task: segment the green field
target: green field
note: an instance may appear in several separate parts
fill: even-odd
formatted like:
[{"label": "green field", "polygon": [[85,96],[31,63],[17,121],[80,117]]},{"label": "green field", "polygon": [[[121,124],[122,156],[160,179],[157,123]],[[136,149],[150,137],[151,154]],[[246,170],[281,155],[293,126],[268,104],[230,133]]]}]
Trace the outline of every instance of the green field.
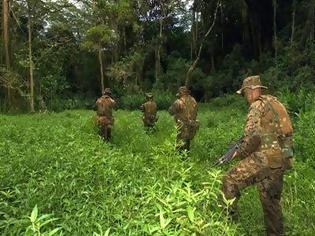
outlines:
[{"label": "green field", "polygon": [[[165,111],[159,112],[158,131],[153,134],[148,134],[143,130],[140,111],[115,111],[115,124],[112,144],[103,143],[99,137],[93,123],[94,112],[85,110],[67,111],[60,113],[52,113],[28,115],[0,115],[0,235],[67,235],[264,235],[264,229],[262,213],[257,192],[254,187],[244,192],[240,202],[241,216],[239,224],[232,224],[227,221],[219,205],[220,181],[223,174],[233,163],[223,167],[212,167],[215,160],[225,151],[228,144],[242,134],[242,128],[245,121],[246,109],[242,101],[226,100],[202,105],[198,115],[201,126],[193,143],[191,153],[186,157],[179,156],[174,150],[176,130],[173,119]],[[312,144],[303,145],[302,135],[307,127],[305,119],[311,119],[302,115],[294,119],[296,130],[296,159],[295,168],[286,175],[283,198],[286,231],[288,235],[315,235],[315,187],[314,178],[315,174],[312,156],[304,158],[302,153],[314,153]],[[310,129],[308,137],[315,139],[314,129]]]}]

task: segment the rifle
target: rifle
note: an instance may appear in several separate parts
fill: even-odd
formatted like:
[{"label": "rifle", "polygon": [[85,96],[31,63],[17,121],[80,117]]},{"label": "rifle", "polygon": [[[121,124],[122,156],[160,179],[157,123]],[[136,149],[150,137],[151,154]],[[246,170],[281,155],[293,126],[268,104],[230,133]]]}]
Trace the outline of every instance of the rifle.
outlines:
[{"label": "rifle", "polygon": [[242,145],[243,139],[243,135],[234,145],[230,146],[229,150],[222,156],[216,161],[214,165],[221,165],[226,163],[230,161],[233,157],[233,156],[237,150],[239,150],[241,143]]}]

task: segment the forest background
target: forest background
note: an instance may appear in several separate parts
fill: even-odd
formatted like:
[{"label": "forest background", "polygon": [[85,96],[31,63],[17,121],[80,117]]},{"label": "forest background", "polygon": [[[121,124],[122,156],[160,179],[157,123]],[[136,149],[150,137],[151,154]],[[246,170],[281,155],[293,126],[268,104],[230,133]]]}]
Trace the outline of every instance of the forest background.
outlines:
[{"label": "forest background", "polygon": [[[239,87],[243,78],[251,74],[260,74],[264,83],[273,91],[284,95],[294,113],[303,108],[303,100],[313,91],[315,67],[314,25],[315,21],[315,0],[293,0],[289,1],[277,0],[260,1],[254,0],[222,0],[218,1],[186,0],[114,0],[110,1],[42,0],[2,0],[0,79],[0,109],[4,112],[51,110],[58,111],[75,108],[91,108],[104,87],[111,87],[122,108],[136,108],[143,100],[143,92],[154,91],[160,108],[168,108],[179,85],[188,84],[198,101],[205,102],[212,98],[233,92]],[[297,104],[295,96],[300,96],[301,104]]]}]

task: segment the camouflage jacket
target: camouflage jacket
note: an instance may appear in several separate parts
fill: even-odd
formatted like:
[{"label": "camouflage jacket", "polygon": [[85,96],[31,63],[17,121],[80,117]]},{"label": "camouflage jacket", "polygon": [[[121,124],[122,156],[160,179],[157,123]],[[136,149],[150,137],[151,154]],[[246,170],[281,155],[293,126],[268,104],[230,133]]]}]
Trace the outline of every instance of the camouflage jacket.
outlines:
[{"label": "camouflage jacket", "polygon": [[176,100],[173,104],[169,109],[169,113],[174,116],[175,120],[177,123],[181,122],[185,124],[193,122],[196,122],[198,108],[197,103],[193,97],[189,95],[186,95]]},{"label": "camouflage jacket", "polygon": [[97,109],[97,115],[100,116],[104,116],[108,118],[108,119],[112,119],[112,110],[115,106],[116,104],[115,100],[111,98],[111,97],[107,95],[103,95],[103,96],[98,99],[97,99],[96,103]]},{"label": "camouflage jacket", "polygon": [[140,109],[144,112],[144,119],[149,120],[154,120],[156,119],[157,111],[157,107],[156,102],[152,101],[149,101],[145,102],[145,103],[141,105]]},{"label": "camouflage jacket", "polygon": [[280,167],[281,163],[282,157],[293,157],[292,144],[292,136],[293,130],[290,118],[284,106],[274,97],[270,95],[261,96],[254,102],[250,106],[244,131],[244,138],[240,148],[239,155],[242,157],[246,157],[255,152],[259,152],[269,157],[269,164],[276,167],[276,166]]}]

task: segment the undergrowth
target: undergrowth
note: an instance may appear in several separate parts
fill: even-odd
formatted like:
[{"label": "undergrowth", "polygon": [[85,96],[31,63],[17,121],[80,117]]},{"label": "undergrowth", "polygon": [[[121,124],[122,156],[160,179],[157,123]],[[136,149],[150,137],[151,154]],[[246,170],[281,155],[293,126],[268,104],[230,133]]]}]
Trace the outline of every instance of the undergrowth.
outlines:
[{"label": "undergrowth", "polygon": [[[94,124],[94,113],[90,111],[67,111],[60,113],[51,113],[13,116],[1,115],[0,126],[0,234],[5,235],[263,235],[264,229],[262,213],[257,192],[254,187],[244,191],[240,202],[241,216],[239,223],[233,224],[227,220],[218,200],[222,175],[234,163],[221,167],[214,167],[213,163],[226,150],[227,146],[241,135],[246,112],[240,100],[228,98],[201,105],[198,116],[201,126],[192,144],[191,152],[186,156],[180,155],[174,151],[176,132],[174,121],[165,111],[160,112],[156,132],[152,134],[146,133],[142,125],[140,111],[116,111],[112,144],[104,143],[98,136]],[[295,119],[296,133],[296,167],[286,175],[283,198],[283,207],[288,235],[313,235],[315,231],[315,204],[313,198],[315,191],[315,186],[313,182],[314,170],[311,166],[312,161],[309,157],[314,153],[312,145],[302,140],[304,135],[313,140],[315,135],[307,126],[315,114],[308,112]]]}]

